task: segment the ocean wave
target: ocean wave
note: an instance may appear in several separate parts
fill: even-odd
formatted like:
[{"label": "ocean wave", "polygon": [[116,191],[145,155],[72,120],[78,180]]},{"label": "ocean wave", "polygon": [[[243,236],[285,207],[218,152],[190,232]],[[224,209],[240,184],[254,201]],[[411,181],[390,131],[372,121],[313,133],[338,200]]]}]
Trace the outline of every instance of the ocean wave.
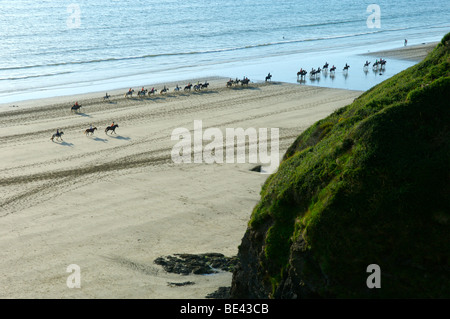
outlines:
[{"label": "ocean wave", "polygon": [[0,78],[0,81],[8,81],[21,80],[33,78],[49,77],[54,76],[63,75],[72,73],[74,72],[67,71],[65,72],[51,73],[45,74],[41,74],[31,75],[11,77]]},{"label": "ocean wave", "polygon": [[[307,42],[331,40],[364,36],[365,35],[396,31],[406,30],[416,28],[421,28],[421,26],[416,26],[412,27],[408,27],[375,30],[364,32],[326,36],[308,38],[296,39],[259,43],[242,46],[223,48],[204,50],[197,50],[181,52],[166,52],[151,54],[146,54],[134,56],[118,57],[111,57],[78,61],[61,62],[42,64],[6,67],[0,68],[0,71],[11,71],[16,70],[40,68],[55,67],[73,65],[93,64],[98,63],[134,60],[142,60],[152,58],[197,55],[209,54],[247,50],[257,48],[283,45]],[[51,76],[65,73],[51,73],[53,74],[39,75],[34,75],[22,77],[0,78],[0,80],[10,80],[21,79],[30,77]],[[341,23],[350,22],[353,20],[345,20],[347,21],[335,22],[330,23]],[[313,24],[316,25],[323,25],[321,24]]]}]

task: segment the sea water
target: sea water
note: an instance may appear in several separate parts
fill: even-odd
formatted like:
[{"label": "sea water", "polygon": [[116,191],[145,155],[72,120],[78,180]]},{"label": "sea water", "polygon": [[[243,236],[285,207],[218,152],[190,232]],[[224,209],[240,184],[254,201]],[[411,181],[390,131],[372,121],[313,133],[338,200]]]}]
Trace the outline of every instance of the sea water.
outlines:
[{"label": "sea water", "polygon": [[[249,77],[253,81],[263,81],[269,72],[273,75],[272,80],[298,83],[296,73],[300,68],[307,69],[322,67],[325,62],[337,67],[336,77],[323,76],[313,81],[306,78],[305,84],[359,90],[365,90],[415,63],[410,61],[388,60],[385,72],[363,72],[362,65],[368,59],[376,60],[359,54],[403,46],[404,38],[411,45],[440,40],[450,29],[450,1],[434,0],[361,1],[351,0],[319,0],[315,1],[295,0],[227,0],[180,1],[170,0],[151,1],[137,0],[43,0],[37,1],[15,0],[0,0],[0,104],[17,102],[22,100],[80,93],[108,91],[119,88],[140,87],[146,84],[164,82],[187,79],[220,76],[235,78]],[[341,71],[346,62],[351,66],[347,75]],[[379,11],[368,10],[370,4],[375,4]]]}]

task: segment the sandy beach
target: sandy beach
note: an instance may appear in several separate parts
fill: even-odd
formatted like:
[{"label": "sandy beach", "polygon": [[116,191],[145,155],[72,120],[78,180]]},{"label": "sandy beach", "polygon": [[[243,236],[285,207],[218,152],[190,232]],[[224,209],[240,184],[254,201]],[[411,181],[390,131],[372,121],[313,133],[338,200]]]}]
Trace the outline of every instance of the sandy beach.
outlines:
[{"label": "sandy beach", "polygon": [[[250,83],[249,87],[225,88],[226,79],[216,78],[211,80],[208,88],[198,92],[173,92],[173,83],[168,84],[168,94],[142,98],[124,98],[124,90],[112,91],[110,101],[103,101],[103,93],[24,102],[17,108],[7,108],[0,112],[0,146],[2,157],[0,168],[0,298],[202,298],[223,286],[230,286],[232,273],[225,272],[209,275],[181,275],[168,273],[153,262],[157,257],[181,253],[199,254],[212,252],[235,256],[253,208],[258,201],[261,186],[269,175],[251,171],[255,164],[208,164],[204,163],[176,164],[172,161],[171,151],[176,142],[171,140],[171,132],[178,127],[193,131],[194,120],[202,120],[204,128],[220,128],[224,133],[226,128],[279,128],[280,158],[299,134],[312,124],[356,99],[363,92],[280,83]],[[70,274],[65,270],[73,263],[80,267],[81,288],[68,288],[66,281]],[[104,129],[113,121],[118,123],[117,135],[106,135]],[[63,141],[51,142],[50,138],[57,128],[64,130]],[[400,50],[393,53],[407,52],[405,59],[416,55],[419,60],[423,50]],[[70,106],[77,100],[82,106],[79,113],[71,113]],[[83,133],[91,124],[99,129],[91,137]],[[187,281],[194,283],[186,286],[168,285]]]}]

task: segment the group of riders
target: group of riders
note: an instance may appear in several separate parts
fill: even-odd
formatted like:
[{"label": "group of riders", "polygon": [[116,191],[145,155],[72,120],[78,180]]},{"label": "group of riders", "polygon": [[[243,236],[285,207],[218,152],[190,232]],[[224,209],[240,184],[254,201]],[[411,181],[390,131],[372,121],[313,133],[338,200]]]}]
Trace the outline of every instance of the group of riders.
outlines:
[{"label": "group of riders", "polygon": [[[380,60],[376,60],[376,61],[373,65],[374,69],[379,67],[377,66],[380,65],[382,69],[386,63],[386,60],[380,58]],[[298,71],[297,76],[305,76],[308,72],[302,68]],[[313,68],[310,72],[312,76],[321,71],[321,70],[320,66],[317,70]],[[351,66],[346,63],[343,69],[345,71],[347,71],[350,67]],[[366,61],[364,65],[364,69],[365,69],[370,65],[370,61]],[[327,70],[329,65],[327,61],[323,68],[323,71]],[[332,73],[337,69],[334,65],[330,68],[330,72],[332,72]]]},{"label": "group of riders", "polygon": [[[227,81],[226,86],[229,87],[233,85],[234,84],[238,84],[240,82],[243,84],[241,85],[247,84],[251,81],[250,80],[247,76],[244,76],[242,80],[241,80],[237,78],[233,81],[231,78]],[[266,78],[266,82],[269,77],[269,79],[273,76],[269,73],[267,77]]]},{"label": "group of riders", "polygon": [[[63,132],[59,130],[61,129],[57,129],[55,135],[54,133],[54,137],[62,138],[61,137],[63,133]],[[113,121],[110,126],[107,127],[107,129],[114,129],[115,126],[119,126]],[[86,131],[93,132],[94,129],[96,129],[91,123],[90,126]],[[77,106],[79,105],[77,101],[74,105]]]}]

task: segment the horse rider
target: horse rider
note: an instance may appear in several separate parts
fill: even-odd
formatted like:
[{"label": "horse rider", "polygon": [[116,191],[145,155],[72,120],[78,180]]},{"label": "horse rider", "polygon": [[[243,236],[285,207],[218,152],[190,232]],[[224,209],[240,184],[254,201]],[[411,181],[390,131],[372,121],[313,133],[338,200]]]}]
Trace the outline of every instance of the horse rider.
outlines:
[{"label": "horse rider", "polygon": [[59,129],[57,129],[56,134],[58,136],[60,136]]},{"label": "horse rider", "polygon": [[110,127],[114,127],[115,124],[114,121],[113,121]]}]

